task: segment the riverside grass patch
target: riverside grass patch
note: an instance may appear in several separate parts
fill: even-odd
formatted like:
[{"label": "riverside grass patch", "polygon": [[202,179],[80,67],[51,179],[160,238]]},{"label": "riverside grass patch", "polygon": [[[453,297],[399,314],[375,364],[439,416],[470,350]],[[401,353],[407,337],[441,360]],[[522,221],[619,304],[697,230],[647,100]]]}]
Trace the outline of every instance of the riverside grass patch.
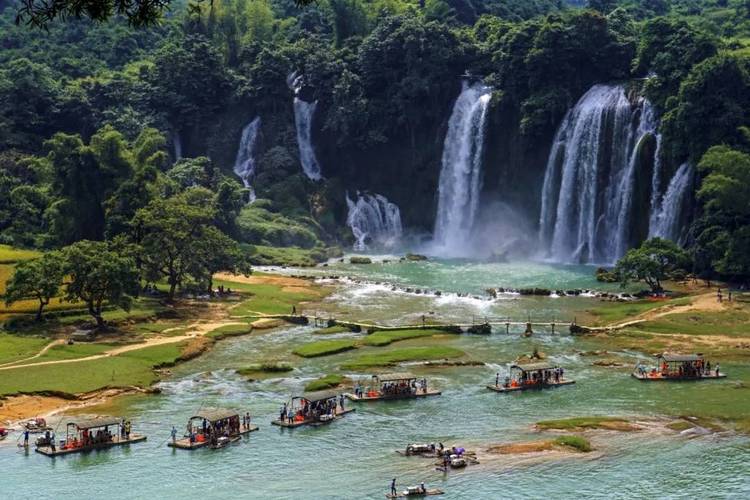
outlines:
[{"label": "riverside grass patch", "polygon": [[344,382],[345,378],[344,376],[337,374],[329,374],[309,382],[305,385],[304,390],[307,392],[311,392],[328,389],[334,388],[340,385]]},{"label": "riverside grass patch", "polygon": [[246,335],[252,333],[253,327],[248,324],[230,324],[215,329],[207,333],[206,336],[218,340],[230,337]]},{"label": "riverside grass patch", "polygon": [[[0,364],[4,364],[19,361],[35,355],[50,343],[50,339],[36,336],[23,336],[0,333]],[[1,372],[0,378],[4,378]]]},{"label": "riverside grass patch", "polygon": [[161,366],[168,366],[174,364],[180,356],[183,344],[176,343],[149,347],[95,360],[34,366],[23,366],[3,371],[0,377],[0,395],[7,395],[48,391],[56,391],[72,394],[88,392],[109,387],[126,387],[130,386],[147,387],[159,380],[154,368]]},{"label": "riverside grass patch", "polygon": [[17,248],[6,245],[0,245],[0,264],[10,264],[25,260],[28,260],[33,258],[40,257],[42,253],[38,251]]},{"label": "riverside grass patch", "polygon": [[574,449],[578,451],[586,453],[591,452],[593,448],[589,440],[582,436],[574,435],[568,436],[561,436],[554,439],[553,441],[555,445],[561,446]]},{"label": "riverside grass patch", "polygon": [[448,332],[440,330],[430,329],[410,329],[412,330],[377,331],[369,335],[362,340],[362,344],[369,346],[385,346],[398,341],[431,336],[449,334]]},{"label": "riverside grass patch", "polygon": [[636,429],[627,419],[617,417],[599,416],[590,416],[588,417],[577,417],[562,419],[540,421],[535,426],[540,430],[567,430],[574,431],[598,429],[628,431]]},{"label": "riverside grass patch", "polygon": [[337,339],[335,340],[328,340],[318,341],[302,345],[293,350],[293,354],[303,357],[317,357],[330,355],[354,349],[357,347],[356,341],[348,339]]},{"label": "riverside grass patch", "polygon": [[415,347],[385,350],[381,352],[374,352],[361,355],[342,365],[342,369],[359,370],[363,370],[374,367],[383,367],[392,366],[399,363],[417,361],[431,361],[443,359],[452,359],[465,356],[465,352],[455,348],[443,346],[431,346],[427,347]]},{"label": "riverside grass patch", "polygon": [[287,287],[280,285],[264,283],[254,284],[243,283],[221,280],[216,280],[216,284],[234,290],[251,294],[248,299],[231,309],[232,316],[251,316],[256,313],[265,314],[290,314],[293,308],[301,302],[310,301],[322,298],[327,293],[323,290],[313,286],[301,287]]}]

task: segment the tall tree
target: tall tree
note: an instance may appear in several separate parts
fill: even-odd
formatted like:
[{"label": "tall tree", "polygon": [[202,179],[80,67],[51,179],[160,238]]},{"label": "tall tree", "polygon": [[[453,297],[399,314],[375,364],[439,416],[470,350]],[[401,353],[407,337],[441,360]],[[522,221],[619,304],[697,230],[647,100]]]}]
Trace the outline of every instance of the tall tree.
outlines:
[{"label": "tall tree", "polygon": [[669,273],[679,269],[684,270],[689,266],[689,255],[675,243],[671,241],[658,238],[652,238],[644,242],[640,247],[629,250],[617,263],[614,271],[623,286],[632,281],[645,281],[653,291],[661,291],[663,281],[668,277]]},{"label": "tall tree", "polygon": [[38,304],[35,319],[41,322],[44,308],[49,304],[51,299],[58,295],[63,279],[63,262],[60,255],[56,252],[49,252],[38,258],[23,261],[16,265],[13,274],[6,283],[5,303],[9,306],[17,301],[26,300],[37,300]]},{"label": "tall tree", "polygon": [[120,248],[114,249],[104,242],[82,240],[62,249],[64,261],[64,271],[68,279],[65,285],[65,300],[72,302],[84,302],[89,313],[94,319],[98,327],[103,327],[105,322],[102,316],[103,307],[108,304],[129,311],[134,297],[139,293],[139,274],[132,255]]}]

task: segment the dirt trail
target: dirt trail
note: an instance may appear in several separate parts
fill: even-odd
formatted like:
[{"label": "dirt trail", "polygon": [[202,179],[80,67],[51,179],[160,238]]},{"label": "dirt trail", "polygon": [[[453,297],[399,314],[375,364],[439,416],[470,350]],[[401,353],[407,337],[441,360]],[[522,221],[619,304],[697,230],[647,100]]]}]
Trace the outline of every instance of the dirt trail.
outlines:
[{"label": "dirt trail", "polygon": [[[234,320],[225,319],[223,320],[200,320],[189,325],[187,333],[183,335],[167,337],[163,336],[152,337],[142,342],[135,344],[130,344],[114,348],[98,354],[79,358],[45,361],[33,363],[26,363],[19,366],[20,361],[0,366],[0,371],[38,366],[64,364],[95,360],[117,355],[159,345],[177,343],[205,335],[210,332],[220,327],[232,325],[240,325],[245,323]],[[50,348],[53,344],[49,344],[43,351]],[[41,356],[44,352],[40,352],[35,357]],[[59,343],[63,341],[55,341]]]},{"label": "dirt trail", "polygon": [[668,304],[642,313],[630,320],[609,325],[605,328],[612,329],[620,329],[640,323],[656,319],[670,315],[689,312],[720,312],[726,309],[726,303],[722,302],[718,302],[715,292],[708,292],[691,297],[691,303],[686,305],[677,305]]},{"label": "dirt trail", "polygon": [[57,345],[61,345],[65,343],[65,339],[58,339],[49,343],[36,354],[30,357],[19,360],[14,361],[0,364],[0,368],[5,366],[16,365],[38,358],[45,354],[48,350]]}]

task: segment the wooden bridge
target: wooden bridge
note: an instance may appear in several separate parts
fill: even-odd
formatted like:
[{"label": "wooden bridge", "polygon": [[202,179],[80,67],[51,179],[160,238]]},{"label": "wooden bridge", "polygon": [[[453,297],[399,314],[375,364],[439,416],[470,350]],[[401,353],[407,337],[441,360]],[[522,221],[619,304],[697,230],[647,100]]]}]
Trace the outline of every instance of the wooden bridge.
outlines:
[{"label": "wooden bridge", "polygon": [[282,319],[295,324],[313,324],[319,327],[341,326],[356,332],[364,331],[368,333],[379,331],[393,331],[423,329],[443,330],[447,332],[460,333],[465,332],[469,333],[490,334],[494,328],[504,328],[506,334],[510,334],[511,327],[524,327],[524,334],[532,334],[534,328],[542,328],[551,329],[551,334],[562,333],[566,330],[571,333],[579,333],[596,329],[577,325],[575,321],[571,322],[554,320],[550,321],[535,321],[529,318],[525,321],[521,321],[507,317],[474,317],[471,322],[445,323],[427,321],[427,317],[423,322],[417,324],[385,325],[369,322],[353,321],[321,316],[316,314],[310,315],[302,313],[287,315],[269,315],[265,317]]}]

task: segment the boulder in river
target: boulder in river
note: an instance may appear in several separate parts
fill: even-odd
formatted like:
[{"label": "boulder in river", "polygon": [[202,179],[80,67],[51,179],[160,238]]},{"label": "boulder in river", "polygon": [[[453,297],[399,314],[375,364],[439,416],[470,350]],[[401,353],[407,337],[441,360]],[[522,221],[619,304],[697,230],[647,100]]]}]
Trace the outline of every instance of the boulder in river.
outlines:
[{"label": "boulder in river", "polygon": [[411,261],[426,261],[429,259],[424,255],[411,253],[407,253],[405,257],[406,260]]}]

